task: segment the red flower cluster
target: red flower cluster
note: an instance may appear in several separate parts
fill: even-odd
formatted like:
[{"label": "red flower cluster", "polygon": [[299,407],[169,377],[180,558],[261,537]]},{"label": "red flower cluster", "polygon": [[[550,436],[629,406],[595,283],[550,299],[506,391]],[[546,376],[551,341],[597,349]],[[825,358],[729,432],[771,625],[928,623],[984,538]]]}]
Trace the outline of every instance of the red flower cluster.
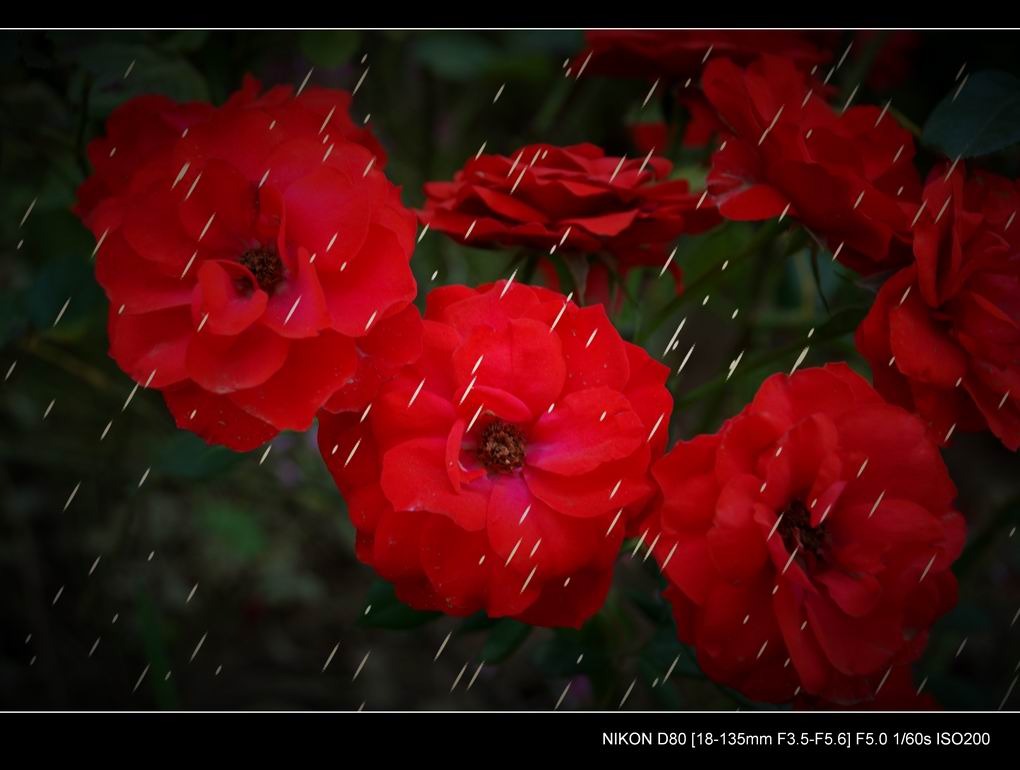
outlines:
[{"label": "red flower cluster", "polygon": [[[667,180],[673,165],[662,157],[626,159],[606,156],[602,149],[588,143],[563,148],[541,145],[523,147],[512,157],[484,155],[468,162],[451,182],[430,182],[424,186],[428,198],[420,219],[431,227],[471,246],[513,246],[563,254],[601,254],[603,260],[590,266],[589,284],[606,285],[607,268],[621,274],[638,265],[662,265],[666,258],[665,246],[682,233],[698,233],[718,223],[718,216],[704,196],[692,194],[685,180]],[[680,271],[671,265],[679,287]]]},{"label": "red flower cluster", "polygon": [[649,524],[659,535],[655,551],[670,585],[665,595],[672,604],[681,639],[695,646],[699,664],[708,675],[757,699],[783,703],[801,694],[845,705],[873,698],[890,668],[914,661],[925,645],[929,626],[956,602],[956,581],[949,568],[964,544],[964,521],[952,507],[955,490],[935,445],[920,418],[884,401],[864,380],[841,363],[768,378],[750,405],[715,433],[677,444],[652,470],[663,493]]},{"label": "red flower cluster", "polygon": [[[110,299],[109,330],[111,356],[135,381],[161,390],[178,426],[233,449],[250,450],[285,429],[306,430],[319,409],[358,374],[365,355],[380,356],[385,365],[397,366],[413,358],[417,312],[410,305],[417,288],[408,264],[416,232],[413,214],[401,205],[399,192],[378,169],[379,147],[366,131],[354,127],[348,115],[348,93],[314,88],[295,97],[287,86],[258,95],[259,84],[250,79],[224,106],[178,105],[160,97],[144,97],[127,103],[110,117],[107,138],[94,141],[88,150],[96,172],[80,189],[78,211],[98,240],[97,277]],[[409,331],[400,337],[389,332],[394,325]]]},{"label": "red flower cluster", "polygon": [[924,190],[925,209],[917,222],[913,244],[914,263],[887,279],[856,335],[857,347],[872,365],[874,384],[889,400],[915,411],[931,424],[935,439],[945,444],[956,431],[989,430],[1014,452],[1020,447],[1020,226],[1010,227],[1020,206],[1020,184],[985,172],[966,179],[963,170],[948,175],[942,170],[934,171]]},{"label": "red flower cluster", "polygon": [[707,59],[725,57],[744,64],[765,53],[776,55],[805,68],[828,61],[830,53],[817,45],[810,35],[791,30],[593,30],[585,33],[586,48],[572,60],[571,69],[575,74],[584,68],[584,73],[667,81],[666,85],[697,77]]},{"label": "red flower cluster", "polygon": [[394,584],[398,598],[418,609],[513,618],[536,625],[579,627],[603,605],[623,537],[642,533],[662,567],[681,640],[694,646],[705,674],[756,699],[816,705],[928,705],[912,688],[909,667],[924,647],[930,626],[956,602],[951,565],[963,546],[964,526],[939,448],[956,431],[990,429],[1010,450],[1020,448],[1020,226],[1010,227],[1020,204],[1019,184],[988,174],[935,171],[922,191],[910,134],[878,107],[833,108],[813,68],[829,58],[811,34],[725,31],[592,32],[570,71],[662,79],[666,89],[701,75],[699,87],[680,97],[694,115],[684,142],[721,135],[704,194],[692,193],[665,158],[652,156],[678,127],[645,123],[632,136],[647,158],[610,157],[593,144],[527,146],[509,156],[479,155],[447,182],[426,183],[422,222],[465,245],[529,249],[558,286],[549,257],[563,258],[588,301],[608,298],[610,285],[636,266],[661,266],[674,239],[731,220],[797,219],[848,265],[865,274],[894,269],[856,335],[858,347],[872,365],[876,390],[842,363],[768,378],[750,404],[716,433],[680,442],[664,456],[671,404],[666,368],[620,337],[601,306],[580,307],[556,291],[503,281],[477,288],[447,285],[429,293],[424,321],[412,303],[417,288],[409,266],[417,223],[380,169],[386,158],[372,134],[350,122],[346,92],[276,88],[262,94],[251,79],[222,108],[145,96],[120,107],[88,150],[95,172],[80,188],[77,212],[97,237],[97,276],[110,300],[110,354],[135,381],[160,389],[178,425],[233,449],[248,450],[286,429],[305,430],[319,414],[319,447],[357,530],[357,556]]},{"label": "red flower cluster", "polygon": [[416,608],[463,616],[483,609],[491,616],[508,616],[537,625],[578,627],[602,605],[610,582],[613,563],[628,525],[654,493],[649,464],[663,453],[672,401],[664,383],[669,371],[636,346],[623,341],[599,306],[580,308],[551,290],[503,282],[474,289],[458,285],[434,289],[428,296],[422,357],[384,384],[366,413],[321,414],[318,444],[358,530],[357,555],[395,585],[398,598]]},{"label": "red flower cluster", "polygon": [[910,226],[918,208],[920,181],[912,163],[914,149],[911,135],[877,106],[859,106],[838,113],[819,96],[822,86],[787,60],[765,55],[744,69],[724,58],[709,62],[702,78],[703,93],[727,127],[722,147],[713,155],[708,184],[723,217],[736,220],[763,220],[786,215],[795,218],[828,244],[842,262],[866,274],[909,260]]}]

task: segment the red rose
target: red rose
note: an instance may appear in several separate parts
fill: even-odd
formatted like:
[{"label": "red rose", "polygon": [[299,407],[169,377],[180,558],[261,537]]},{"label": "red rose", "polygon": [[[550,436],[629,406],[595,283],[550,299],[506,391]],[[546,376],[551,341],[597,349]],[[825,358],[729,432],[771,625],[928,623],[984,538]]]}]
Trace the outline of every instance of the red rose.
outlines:
[{"label": "red rose", "polygon": [[745,64],[764,52],[783,57],[806,69],[828,60],[831,53],[818,47],[807,33],[788,30],[594,30],[585,32],[586,48],[571,63],[571,71],[576,74],[583,66],[586,73],[653,80],[658,78],[681,83],[688,78],[696,79],[707,61],[715,57],[726,57]]},{"label": "red rose", "polygon": [[672,134],[671,127],[665,122],[660,120],[651,122],[636,122],[629,125],[628,130],[632,143],[637,151],[642,155],[653,153],[657,149],[661,151],[667,149],[671,141]]},{"label": "red rose", "polygon": [[701,82],[704,94],[728,128],[723,144],[713,156],[707,187],[716,198],[720,213],[728,219],[757,221],[786,215],[795,218],[825,242],[841,261],[861,272],[870,273],[909,260],[910,227],[918,207],[920,183],[912,162],[914,148],[911,135],[879,107],[861,106],[838,112],[817,95],[820,85],[785,59],[765,55],[744,70],[725,58],[709,62]]},{"label": "red rose", "polygon": [[640,348],[623,341],[600,306],[578,307],[553,291],[503,281],[482,287],[448,286],[430,291],[424,325],[424,353],[383,386],[366,414],[320,414],[319,447],[343,496],[357,531],[357,556],[394,584],[399,599],[419,609],[464,616],[482,609],[491,616],[509,616],[534,625],[578,627],[601,606],[609,586],[613,564],[626,529],[654,492],[648,466],[664,449],[672,400],[664,384],[669,371]]},{"label": "red rose", "polygon": [[856,335],[857,347],[871,364],[875,386],[886,398],[918,413],[929,424],[936,439],[946,444],[957,431],[991,430],[1011,451],[1020,448],[1020,226],[1012,222],[1020,203],[1019,184],[985,172],[965,180],[962,168],[947,179],[944,170],[934,170],[924,190],[925,208],[916,226],[913,246],[915,263],[887,279]]},{"label": "red rose", "polygon": [[801,710],[843,710],[849,706],[859,710],[900,711],[932,711],[940,709],[940,705],[931,694],[920,690],[920,686],[914,683],[909,664],[889,668],[879,676],[869,678],[866,688],[866,694],[871,694],[871,699],[857,703],[834,703],[808,695],[801,695],[794,701],[794,708]]},{"label": "red rose", "polygon": [[374,168],[383,168],[386,163],[388,155],[369,128],[355,124],[349,116],[352,94],[341,90],[309,86],[302,90],[299,96],[294,97],[292,86],[288,84],[277,86],[261,94],[259,81],[250,76],[245,76],[241,89],[228,99],[227,106],[244,106],[264,110],[276,118],[285,118],[295,133],[319,136],[324,145],[332,139],[341,138],[364,146],[375,158]]},{"label": "red rose", "polygon": [[686,147],[704,147],[710,144],[714,137],[725,129],[716,112],[704,97],[700,90],[686,89],[678,92],[676,101],[684,107],[688,115],[683,127],[682,145]]},{"label": "red rose", "polygon": [[[190,127],[207,119],[216,111],[213,106],[202,102],[178,103],[162,95],[144,95],[130,100],[116,108],[107,119],[105,136],[91,140],[86,151],[94,172],[79,187],[75,211],[91,229],[97,229],[91,215],[96,206],[105,199],[126,193],[136,171],[154,157],[169,152]],[[260,83],[250,75],[245,75],[241,88],[230,97],[224,107],[253,107],[267,111],[276,119],[284,119],[294,132],[314,135],[323,129],[320,136],[327,139],[330,134],[362,145],[376,157],[374,167],[383,168],[387,154],[368,129],[356,126],[349,117],[350,93],[308,86],[296,99],[291,85],[277,86],[259,96]]]},{"label": "red rose", "polygon": [[964,542],[964,519],[951,507],[956,492],[937,449],[918,417],[884,401],[866,381],[841,363],[766,379],[751,404],[714,434],[680,442],[652,469],[662,497],[650,520],[660,536],[655,551],[669,584],[665,596],[671,603],[681,639],[695,647],[700,667],[709,676],[760,700],[783,702],[802,694],[844,704],[871,699],[888,668],[913,661],[925,646],[930,625],[956,603],[956,581],[950,569]]},{"label": "red rose", "polygon": [[[415,220],[400,202],[399,192],[375,166],[374,154],[345,136],[360,137],[347,116],[348,93],[315,89],[292,99],[288,89],[274,89],[259,98],[252,80],[221,109],[176,108],[161,99],[128,103],[111,117],[111,136],[93,144],[97,179],[102,179],[106,195],[97,201],[84,192],[78,209],[98,240],[97,278],[110,299],[109,330],[111,356],[135,381],[161,390],[178,426],[233,449],[250,450],[285,429],[306,430],[318,409],[343,387],[358,385],[359,362],[368,354],[397,365],[413,359],[417,312],[409,306],[417,289],[408,262],[414,241]],[[166,127],[146,142],[137,137],[156,124]],[[394,326],[406,330],[399,338],[383,331]],[[131,164],[112,166],[119,156]]]},{"label": "red rose", "polygon": [[107,136],[96,138],[85,149],[94,172],[79,187],[74,212],[90,226],[90,214],[105,199],[127,188],[136,170],[151,157],[170,148],[189,127],[208,118],[214,109],[211,105],[199,102],[180,104],[162,95],[146,95],[132,99],[111,112],[106,124]]},{"label": "red rose", "polygon": [[[595,272],[613,269],[621,275],[634,267],[644,265],[662,266],[666,260],[666,246],[683,233],[700,232],[717,224],[719,216],[701,195],[691,193],[685,180],[668,180],[673,164],[660,157],[626,159],[606,156],[603,150],[589,143],[562,148],[544,145],[525,146],[511,157],[484,155],[469,161],[451,182],[430,182],[425,185],[427,200],[421,219],[431,227],[471,246],[511,246],[574,255],[601,254],[593,267]],[[671,268],[679,284],[680,270],[671,262]]]}]

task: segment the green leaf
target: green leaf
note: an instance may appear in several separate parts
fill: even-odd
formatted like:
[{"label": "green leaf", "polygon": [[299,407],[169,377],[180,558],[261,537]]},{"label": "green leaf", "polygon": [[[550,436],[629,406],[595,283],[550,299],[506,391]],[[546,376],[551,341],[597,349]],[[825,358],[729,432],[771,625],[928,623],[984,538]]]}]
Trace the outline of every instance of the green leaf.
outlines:
[{"label": "green leaf", "polygon": [[[758,354],[743,358],[739,369],[730,377],[723,373],[702,385],[690,390],[677,402],[683,406],[692,404],[712,393],[726,387],[732,387],[762,369],[773,366],[782,359],[786,368],[786,361],[804,347],[804,340],[800,339],[773,350],[765,350]],[[825,322],[814,327],[815,331],[811,338],[811,347],[838,338],[854,331],[868,312],[868,307],[853,306],[841,309],[835,313]]]},{"label": "green leaf", "polygon": [[959,576],[967,575],[987,554],[990,547],[997,542],[1002,532],[1010,528],[1020,525],[1020,498],[1013,498],[999,508],[992,518],[989,524],[982,530],[971,534],[969,542],[954,566],[954,572]]},{"label": "green leaf", "polygon": [[459,625],[457,631],[457,635],[476,633],[490,629],[498,623],[499,619],[495,618],[491,618],[483,611],[479,611],[463,620]]},{"label": "green leaf", "polygon": [[950,158],[973,157],[990,154],[1020,141],[1020,80],[1007,72],[988,70],[972,74],[962,86],[955,86],[930,115],[924,127],[922,138],[923,143],[938,150]]},{"label": "green leaf", "polygon": [[240,461],[243,455],[220,446],[210,446],[193,433],[181,431],[175,434],[169,439],[162,442],[162,446],[153,465],[154,475],[188,479],[198,479],[216,475]]},{"label": "green leaf", "polygon": [[569,629],[556,629],[552,637],[536,646],[534,656],[535,665],[549,677],[571,677],[581,674],[596,676],[612,671],[612,660],[608,652],[607,641],[599,623],[590,621],[581,630]]},{"label": "green leaf", "polygon": [[651,593],[630,589],[627,593],[628,597],[648,619],[657,625],[667,625],[671,623],[671,612],[666,602],[659,593]]},{"label": "green leaf", "polygon": [[522,645],[529,635],[532,629],[530,625],[524,624],[504,617],[495,625],[482,650],[481,658],[488,663],[498,663],[508,658]]},{"label": "green leaf", "polygon": [[584,294],[590,269],[590,263],[588,257],[583,254],[567,253],[562,255],[563,262],[571,277],[571,283],[574,287],[575,300],[579,304],[584,304],[585,299]]},{"label": "green leaf", "polygon": [[651,671],[662,680],[668,672],[672,676],[691,678],[705,678],[694,661],[689,649],[678,640],[674,626],[659,627],[641,650],[639,659],[646,663]]},{"label": "green leaf", "polygon": [[477,78],[492,67],[498,56],[498,48],[480,35],[461,32],[451,32],[418,37],[413,46],[413,54],[419,62],[438,76],[454,81],[469,81]]},{"label": "green leaf", "polygon": [[210,31],[193,29],[178,31],[173,33],[161,41],[160,47],[168,51],[183,53],[190,53],[196,51],[202,47],[209,37]]},{"label": "green leaf", "polygon": [[[990,617],[987,609],[971,603],[964,603],[958,605],[939,621],[939,632],[955,633],[957,638],[961,639],[972,634],[978,634],[993,633],[1000,619]],[[957,643],[946,641],[945,646],[945,655],[952,654],[955,658],[955,653],[958,648]]]},{"label": "green leaf", "polygon": [[[102,292],[92,277],[92,268],[86,258],[71,253],[47,260],[27,294],[26,303],[28,314],[33,325],[47,333],[66,339],[76,338],[94,318],[92,311],[101,301]],[[54,327],[55,321],[67,302],[58,326]]]},{"label": "green leaf", "polygon": [[308,30],[301,33],[299,39],[299,46],[302,52],[309,61],[316,66],[323,68],[334,68],[346,64],[354,54],[358,47],[360,40],[360,33],[355,30]]},{"label": "green leaf", "polygon": [[67,105],[49,85],[38,81],[31,81],[24,83],[9,83],[0,88],[0,99],[9,113],[5,119],[29,125],[66,127],[69,123],[69,110]]},{"label": "green leaf", "polygon": [[60,52],[67,64],[77,67],[70,89],[72,94],[77,95],[85,82],[91,82],[89,105],[90,116],[105,117],[116,107],[133,97],[145,94],[161,94],[180,102],[209,100],[208,89],[204,78],[189,62],[172,52],[160,51],[144,45],[116,43],[100,43]]},{"label": "green leaf", "polygon": [[146,667],[152,669],[145,678],[147,687],[154,693],[155,700],[161,709],[170,710],[177,708],[179,702],[175,684],[162,673],[171,671],[171,663],[169,653],[169,638],[170,630],[167,626],[156,602],[148,591],[142,589],[136,594],[135,623],[144,651],[144,659],[148,662]]},{"label": "green leaf", "polygon": [[559,284],[561,288],[564,292],[573,292],[576,296],[577,287],[576,287],[574,274],[568,266],[562,254],[553,254],[547,257],[556,271]]},{"label": "green leaf", "polygon": [[358,625],[368,627],[395,629],[407,629],[417,627],[441,617],[441,612],[420,612],[402,603],[396,596],[392,584],[382,580],[375,580],[369,589],[365,601],[366,608],[371,608],[359,618]]},{"label": "green leaf", "polygon": [[15,291],[8,289],[0,290],[0,346],[4,345],[22,333],[23,327],[22,319],[23,309],[20,302],[20,298]]},{"label": "green leaf", "polygon": [[811,269],[817,295],[827,313],[832,313],[826,296],[823,287],[818,255],[817,251],[812,251],[810,257]]},{"label": "green leaf", "polygon": [[266,550],[267,538],[259,522],[253,513],[226,503],[218,502],[209,505],[202,511],[200,521],[206,530],[244,561],[253,560]]},{"label": "green leaf", "polygon": [[539,52],[545,55],[561,57],[577,53],[584,46],[584,34],[579,30],[510,30],[502,33],[503,43],[507,51],[530,51]]},{"label": "green leaf", "polygon": [[[19,238],[25,239],[21,252],[30,258],[40,257],[48,260],[50,255],[71,255],[80,265],[74,269],[77,278],[98,286],[93,276],[95,265],[91,255],[96,242],[93,236],[63,204],[73,202],[73,197],[64,201],[52,201],[52,206],[45,206],[46,200],[40,195],[31,215],[19,233]],[[18,208],[22,216],[30,200]],[[55,180],[52,186],[58,186]],[[60,258],[72,259],[68,256]]]}]

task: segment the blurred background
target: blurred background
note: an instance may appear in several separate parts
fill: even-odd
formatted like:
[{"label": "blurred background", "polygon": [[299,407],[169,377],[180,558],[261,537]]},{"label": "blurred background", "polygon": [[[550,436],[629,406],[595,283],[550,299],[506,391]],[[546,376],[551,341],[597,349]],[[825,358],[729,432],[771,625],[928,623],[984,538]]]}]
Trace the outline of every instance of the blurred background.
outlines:
[{"label": "blurred background", "polygon": [[[766,709],[704,679],[674,634],[653,563],[624,550],[607,606],[582,631],[533,630],[511,621],[438,617],[409,610],[353,556],[353,528],[315,447],[314,431],[277,437],[269,453],[234,454],[175,429],[158,393],[139,390],[123,410],[134,385],[106,355],[106,299],[92,276],[94,241],[71,212],[76,188],[90,171],[84,150],[114,107],[137,94],[159,92],[181,100],[224,101],[250,71],[267,86],[303,82],[351,90],[363,76],[351,113],[374,130],[390,155],[386,169],[410,206],[421,206],[424,181],[448,178],[486,142],[486,151],[511,156],[522,144],[595,142],[612,155],[637,155],[631,128],[677,110],[657,97],[642,108],[648,82],[565,75],[564,62],[584,48],[582,31],[35,32],[0,32],[0,379],[0,524],[0,708],[531,709],[562,708],[616,708],[629,690],[626,709]],[[876,288],[819,255],[795,229],[759,248],[756,226],[729,224],[702,236],[681,238],[677,255],[690,291],[678,301],[656,268],[633,273],[614,319],[622,332],[660,357],[680,319],[687,318],[682,347],[664,359],[675,368],[691,342],[700,353],[672,384],[678,403],[671,427],[673,439],[713,430],[747,403],[765,376],[792,368],[810,328],[816,331],[803,367],[843,359],[866,374],[851,337]],[[989,435],[960,436],[945,454],[971,529],[959,564],[960,606],[937,624],[914,677],[947,708],[997,708],[1020,665],[1020,462]],[[829,32],[836,55],[854,44],[834,80],[844,99],[860,84],[853,103],[894,103],[893,115],[915,131],[954,86],[961,67],[1020,73],[1016,32]],[[433,284],[482,282],[508,276],[514,253],[463,248],[437,233],[422,240],[412,261],[422,296]],[[710,150],[673,144],[666,152],[696,189],[702,187]],[[1015,178],[1020,158],[1014,147],[977,162]],[[714,267],[749,248],[753,253],[722,274]],[[938,159],[921,148],[917,158],[923,172]],[[746,350],[734,376],[725,382],[728,364]],[[1016,691],[1005,708],[1020,707]]]}]

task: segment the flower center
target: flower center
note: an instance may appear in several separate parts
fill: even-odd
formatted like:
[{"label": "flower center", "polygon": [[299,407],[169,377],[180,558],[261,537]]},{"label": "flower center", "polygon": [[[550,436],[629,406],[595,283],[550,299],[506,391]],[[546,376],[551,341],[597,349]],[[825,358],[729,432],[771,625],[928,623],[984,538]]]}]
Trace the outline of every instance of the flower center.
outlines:
[{"label": "flower center", "polygon": [[523,433],[516,427],[508,423],[498,420],[489,424],[482,433],[478,451],[479,460],[490,470],[509,473],[523,465],[525,454],[526,441]]},{"label": "flower center", "polygon": [[283,280],[283,263],[274,248],[259,247],[247,251],[241,256],[240,261],[254,276],[260,288],[265,291],[269,291]]},{"label": "flower center", "polygon": [[793,500],[787,506],[778,525],[778,530],[788,551],[792,553],[796,550],[811,555],[820,560],[826,541],[826,533],[824,524],[813,528],[810,523],[810,513],[804,503],[799,500]]}]

